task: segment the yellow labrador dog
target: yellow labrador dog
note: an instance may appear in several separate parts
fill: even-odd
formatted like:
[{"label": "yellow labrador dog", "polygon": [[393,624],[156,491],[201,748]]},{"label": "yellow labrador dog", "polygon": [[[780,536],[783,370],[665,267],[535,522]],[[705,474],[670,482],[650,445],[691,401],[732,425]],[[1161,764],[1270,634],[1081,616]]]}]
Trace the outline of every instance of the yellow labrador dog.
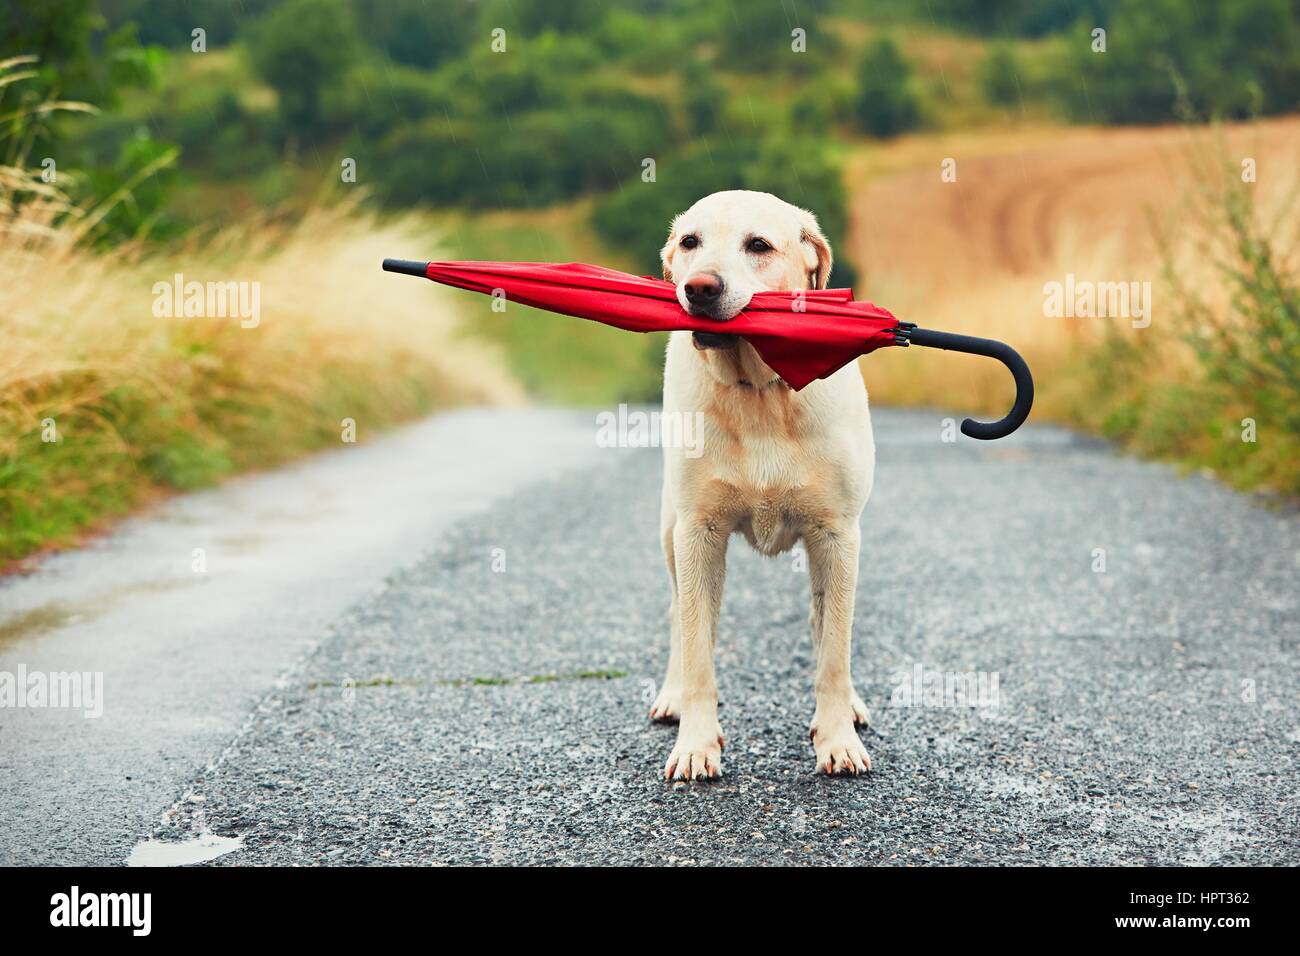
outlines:
[{"label": "yellow labrador dog", "polygon": [[704,413],[703,454],[689,458],[681,448],[665,448],[661,535],[672,585],[670,654],[666,679],[650,712],[653,720],[679,720],[678,738],[664,768],[666,779],[708,779],[720,776],[723,734],[718,721],[713,655],[729,537],[738,531],[756,550],[771,557],[804,542],[811,585],[811,631],[816,654],[815,709],[810,729],[818,768],[831,775],[867,772],[871,762],[855,728],[868,717],[850,676],[851,636],[860,541],[859,519],[873,484],[874,446],[864,382],[856,362],[796,393],[788,387],[747,342],[723,331],[756,291],[826,288],[832,265],[832,251],[812,214],[763,192],[725,191],[705,197],[675,219],[661,254],[665,279],[676,283],[678,300],[689,313],[718,321],[719,333],[673,332],[667,351],[663,399],[665,414]]}]

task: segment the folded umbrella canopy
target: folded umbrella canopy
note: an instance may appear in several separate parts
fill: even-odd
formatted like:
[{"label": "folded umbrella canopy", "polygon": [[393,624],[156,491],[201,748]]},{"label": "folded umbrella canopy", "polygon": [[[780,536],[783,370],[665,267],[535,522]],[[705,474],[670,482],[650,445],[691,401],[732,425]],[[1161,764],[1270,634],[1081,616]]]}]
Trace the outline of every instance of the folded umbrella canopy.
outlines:
[{"label": "folded umbrella canopy", "polygon": [[487,294],[503,294],[507,300],[555,312],[590,319],[625,330],[640,332],[680,330],[716,334],[722,331],[744,337],[794,391],[835,372],[858,356],[886,346],[920,345],[995,357],[1008,366],[1016,380],[1017,394],[1013,409],[1000,421],[988,423],[965,419],[961,431],[972,438],[993,439],[1010,434],[1026,419],[1032,403],[1033,387],[1028,367],[1013,349],[997,341],[916,328],[870,302],[854,300],[850,289],[809,290],[755,293],[743,311],[727,322],[691,315],[680,306],[673,283],[580,263],[438,262],[384,259],[385,271],[421,276],[446,285]]}]

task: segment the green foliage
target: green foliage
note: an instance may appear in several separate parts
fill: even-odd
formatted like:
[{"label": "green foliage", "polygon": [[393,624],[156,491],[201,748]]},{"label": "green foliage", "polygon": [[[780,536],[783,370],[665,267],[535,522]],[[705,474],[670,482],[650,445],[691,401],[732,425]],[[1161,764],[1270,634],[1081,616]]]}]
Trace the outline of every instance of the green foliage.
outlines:
[{"label": "green foliage", "polygon": [[788,122],[791,135],[802,138],[824,139],[832,134],[832,128],[837,118],[836,111],[836,104],[827,92],[828,79],[818,83],[810,84],[808,88],[795,95],[790,102],[788,112]]},{"label": "green foliage", "polygon": [[[368,134],[348,139],[348,149],[386,171],[374,187],[380,199],[395,206],[422,202],[475,207],[542,206],[593,191],[609,190],[642,165],[642,159],[659,155],[678,139],[665,104],[600,73],[601,53],[589,38],[548,33],[519,43],[508,55],[492,54],[487,48],[449,64],[424,82],[411,75],[402,80],[411,108],[396,123],[387,106],[378,105],[374,124],[358,121],[353,129]],[[372,90],[362,99],[340,97],[362,115],[376,98]]]},{"label": "green foliage", "polygon": [[436,4],[425,0],[351,0],[359,32],[366,44],[398,64],[428,70],[461,55],[477,41],[486,42],[487,32],[476,33],[481,6],[473,0],[440,0]]},{"label": "green foliage", "polygon": [[409,124],[418,124],[431,117],[447,120],[454,114],[464,113],[470,105],[463,94],[457,95],[455,85],[445,76],[382,61],[367,61],[357,66],[350,74],[347,81],[322,106],[322,122],[331,129],[345,131],[349,137],[349,149],[354,150],[350,140],[359,140],[361,144],[377,142],[394,129]]},{"label": "green foliage", "polygon": [[520,40],[504,54],[492,53],[486,45],[467,56],[449,64],[436,75],[444,88],[455,91],[457,98],[457,112],[464,116],[510,116],[530,110],[563,105],[580,99],[582,91],[592,83],[590,75],[602,62],[602,54],[593,41],[585,37],[566,36],[550,33],[534,39]]},{"label": "green foliage", "polygon": [[[110,31],[91,0],[44,0],[40,2],[12,2],[0,4],[0,60],[21,56],[37,56],[35,81],[25,84],[20,95],[24,107],[55,98],[85,102],[104,110],[118,106],[123,88],[153,86],[165,58],[161,48],[141,45],[134,23],[122,23]],[[36,113],[24,116],[24,132],[33,146],[50,150],[59,138],[51,117]]]},{"label": "green foliage", "polygon": [[715,70],[695,59],[687,59],[680,72],[681,98],[687,122],[687,128],[692,136],[707,136],[716,132],[721,124],[725,110],[727,97],[726,88],[718,81]]},{"label": "green foliage", "polygon": [[[138,127],[121,134],[97,154],[83,144],[74,147],[68,141],[65,117],[70,107],[85,115],[94,105],[107,109],[119,106],[123,89],[155,87],[165,57],[161,48],[141,46],[133,23],[121,24],[110,32],[90,1],[57,0],[41,4],[5,3],[0,31],[0,60],[21,57],[36,58],[18,74],[8,74],[0,89],[8,121],[0,131],[0,154],[8,164],[22,168],[32,156],[58,157],[63,200],[72,204],[63,214],[83,216],[84,234],[103,246],[153,233],[164,236],[173,235],[177,227],[166,211],[175,182],[175,146]],[[20,194],[5,197],[0,205],[19,206],[28,197]],[[90,96],[94,103],[67,101],[73,94]]]},{"label": "green foliage", "polygon": [[1116,0],[1107,28],[1105,53],[1092,52],[1091,24],[1081,20],[1068,39],[1070,52],[1057,79],[1057,94],[1072,115],[1082,120],[1127,123],[1162,122],[1188,110],[1192,115],[1237,118],[1295,110],[1300,104],[1300,29],[1292,0],[1237,0],[1222,3],[1190,4],[1180,0]]},{"label": "green foliage", "polygon": [[640,73],[662,73],[672,69],[681,57],[681,51],[689,46],[689,23],[674,17],[652,17],[642,13],[613,8],[606,15],[600,27],[596,42],[609,53],[610,59],[616,61],[628,69]]},{"label": "green foliage", "polygon": [[[659,253],[672,218],[709,193],[730,189],[751,189],[770,192],[814,212],[833,246],[843,241],[847,222],[847,201],[839,166],[812,144],[776,138],[763,142],[735,137],[703,141],[667,158],[658,166],[656,182],[628,181],[594,207],[592,223],[603,239],[631,255],[638,273],[660,274]],[[850,266],[843,259],[834,266],[833,285],[851,285],[854,277]]]},{"label": "green foliage", "polygon": [[50,0],[41,3],[9,2],[0,5],[0,58],[24,55],[40,56],[39,67],[42,82],[32,89],[32,97],[41,97],[54,90],[67,97],[99,102],[104,97],[89,95],[101,91],[100,81],[105,79],[106,69],[93,55],[92,36],[104,28],[104,22],[97,12],[93,0]]},{"label": "green foliage", "polygon": [[610,3],[606,0],[566,0],[559,2],[552,0],[489,0],[482,22],[503,26],[507,31],[516,30],[527,36],[534,36],[546,32],[585,33],[600,23]]},{"label": "green foliage", "polygon": [[[819,60],[818,52],[832,42],[829,36],[820,32],[820,18],[828,4],[820,0],[803,0],[795,5],[772,0],[739,4],[726,0],[713,5],[715,13],[706,30],[718,43],[720,56],[729,67],[750,72],[799,71],[814,68]],[[805,31],[806,52],[794,52],[792,31],[797,28]]]},{"label": "green foliage", "polygon": [[885,36],[877,39],[868,46],[859,67],[856,113],[859,124],[866,132],[879,137],[892,137],[916,127],[920,121],[920,110],[912,82],[912,66],[892,38]]},{"label": "green foliage", "polygon": [[322,101],[327,90],[337,87],[358,53],[355,41],[357,29],[350,7],[342,0],[288,0],[283,4],[273,8],[256,24],[249,42],[252,63],[261,78],[276,91],[285,132],[313,139],[322,132]]},{"label": "green foliage", "polygon": [[940,22],[983,35],[1012,35],[1036,37],[1059,31],[1078,21],[1085,21],[1091,26],[1104,26],[1115,0],[930,0],[928,7],[934,18]]},{"label": "green foliage", "polygon": [[178,179],[173,163],[175,147],[137,130],[137,134],[122,143],[116,161],[109,165],[92,167],[86,171],[77,193],[87,206],[108,199],[112,204],[91,234],[100,247],[111,247],[126,239],[141,239],[151,236],[160,239],[173,238],[182,231],[180,225],[170,213],[170,201]]},{"label": "green foliage", "polygon": [[132,22],[138,25],[141,42],[168,48],[184,48],[188,51],[192,42],[192,31],[196,28],[204,28],[209,48],[230,44],[247,22],[263,14],[276,0],[163,0],[99,0],[98,5],[107,21],[114,24]]},{"label": "green foliage", "polygon": [[[1207,249],[1231,295],[1227,311],[1211,306],[1199,285],[1181,281],[1173,265],[1166,265],[1187,338],[1201,363],[1209,383],[1222,388],[1244,406],[1260,408],[1272,422],[1295,440],[1300,440],[1300,278],[1287,263],[1294,262],[1295,235],[1285,238],[1293,248],[1277,248],[1277,239],[1260,225],[1253,204],[1253,184],[1241,183],[1234,163],[1224,170],[1229,185],[1219,196],[1216,242]],[[1295,197],[1281,222],[1294,229]]]},{"label": "green foliage", "polygon": [[672,139],[665,110],[658,101],[623,90],[591,84],[573,103],[474,121],[456,120],[441,115],[393,131],[378,145],[373,158],[386,172],[375,188],[382,200],[401,205],[425,202],[481,207],[545,205],[590,191],[611,189]]},{"label": "green foliage", "polygon": [[1021,78],[1021,68],[1011,48],[1004,44],[993,45],[979,67],[979,81],[981,90],[985,98],[989,103],[1000,106],[1011,106],[1019,103],[1022,97]]},{"label": "green foliage", "polygon": [[278,161],[273,145],[275,126],[273,115],[248,109],[241,101],[239,79],[213,70],[201,84],[180,81],[170,76],[162,81],[146,115],[142,116],[134,110],[120,111],[86,119],[77,131],[78,165],[89,168],[119,164],[129,143],[142,135],[178,146],[190,169],[197,168],[214,177],[225,179],[252,175]]}]

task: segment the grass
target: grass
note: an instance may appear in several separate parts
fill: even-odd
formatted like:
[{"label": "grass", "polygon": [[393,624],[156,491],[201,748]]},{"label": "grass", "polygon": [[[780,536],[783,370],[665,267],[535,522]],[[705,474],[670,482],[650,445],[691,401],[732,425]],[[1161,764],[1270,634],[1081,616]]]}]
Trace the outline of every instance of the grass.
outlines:
[{"label": "grass", "polygon": [[[523,396],[493,347],[462,335],[449,294],[432,285],[406,281],[380,272],[380,259],[410,247],[428,226],[411,218],[381,220],[346,205],[313,210],[291,226],[256,220],[173,250],[148,254],[127,247],[110,254],[93,254],[76,242],[82,211],[60,206],[53,191],[21,203],[15,197],[33,184],[10,166],[4,192],[6,214],[0,224],[0,563],[75,542],[86,533],[167,492],[203,487],[244,469],[271,467],[311,450],[343,444],[345,419],[354,420],[359,437],[438,407],[467,402],[516,402]],[[243,328],[238,317],[161,318],[154,316],[155,283],[169,282],[176,272],[189,280],[258,283],[262,318],[256,328]]]}]

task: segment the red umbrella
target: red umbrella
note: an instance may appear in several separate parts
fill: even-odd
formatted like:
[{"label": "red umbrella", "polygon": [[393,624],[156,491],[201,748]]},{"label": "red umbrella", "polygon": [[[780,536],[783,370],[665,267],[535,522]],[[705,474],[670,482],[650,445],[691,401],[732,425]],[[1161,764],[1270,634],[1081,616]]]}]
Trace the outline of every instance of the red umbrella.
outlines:
[{"label": "red umbrella", "polygon": [[[794,391],[835,372],[858,356],[886,346],[922,345],[996,357],[1010,368],[1018,386],[1014,407],[1005,418],[992,424],[966,419],[960,429],[971,438],[991,439],[1008,435],[1024,422],[1032,403],[1033,385],[1027,366],[1013,348],[996,341],[920,329],[870,302],[853,300],[851,289],[757,292],[743,311],[725,323],[725,332],[743,336]],[[582,263],[434,262],[385,259],[384,270],[425,277],[439,283],[486,294],[503,294],[507,300],[551,311],[590,319],[625,330],[641,332],[682,330],[718,334],[723,323],[690,314],[680,307],[673,283]]]}]

